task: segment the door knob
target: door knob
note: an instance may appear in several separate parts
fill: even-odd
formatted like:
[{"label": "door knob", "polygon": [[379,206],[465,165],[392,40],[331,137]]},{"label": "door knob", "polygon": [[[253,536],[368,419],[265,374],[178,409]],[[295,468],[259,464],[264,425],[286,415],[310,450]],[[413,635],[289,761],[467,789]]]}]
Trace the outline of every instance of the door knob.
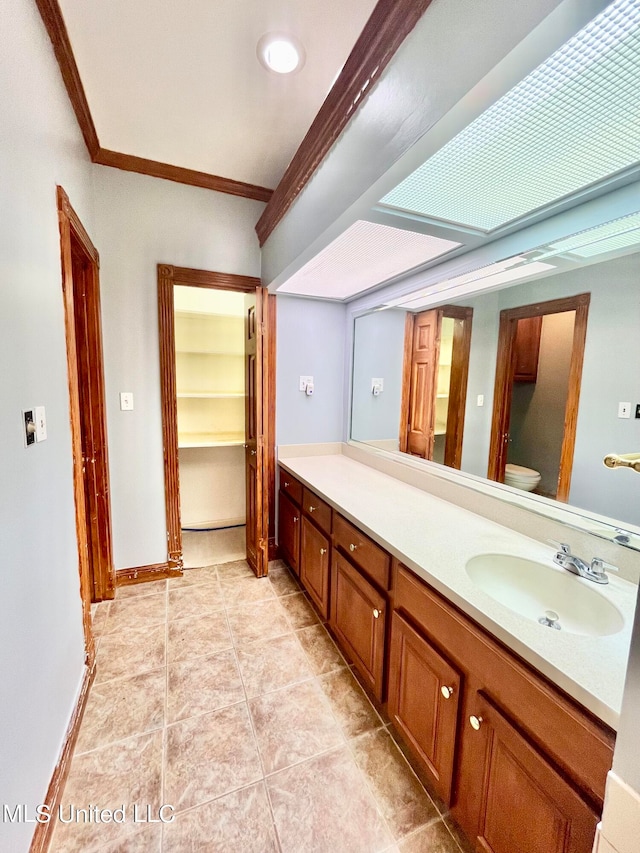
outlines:
[{"label": "door knob", "polygon": [[479,731],[483,721],[483,718],[480,716],[471,715],[469,719],[470,723],[472,727],[475,731]]},{"label": "door knob", "polygon": [[449,686],[443,685],[441,688],[441,693],[444,698],[448,700],[453,695],[454,691],[454,686]]}]

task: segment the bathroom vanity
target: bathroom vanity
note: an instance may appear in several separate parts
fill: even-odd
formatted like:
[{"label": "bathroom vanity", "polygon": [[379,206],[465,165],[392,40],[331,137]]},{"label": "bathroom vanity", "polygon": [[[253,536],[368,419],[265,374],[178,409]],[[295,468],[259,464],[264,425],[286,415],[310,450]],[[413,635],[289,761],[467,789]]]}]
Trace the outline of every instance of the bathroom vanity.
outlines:
[{"label": "bathroom vanity", "polygon": [[589,853],[602,807],[606,774],[611,766],[635,602],[635,585],[614,577],[600,592],[618,623],[582,622],[560,632],[523,616],[496,600],[472,580],[466,566],[480,555],[500,554],[502,559],[528,559],[545,571],[560,572],[578,586],[591,583],[552,566],[553,549],[340,454],[279,459],[279,544],[284,557],[298,577],[368,691],[387,714],[425,784],[446,804],[476,849],[488,853]]}]

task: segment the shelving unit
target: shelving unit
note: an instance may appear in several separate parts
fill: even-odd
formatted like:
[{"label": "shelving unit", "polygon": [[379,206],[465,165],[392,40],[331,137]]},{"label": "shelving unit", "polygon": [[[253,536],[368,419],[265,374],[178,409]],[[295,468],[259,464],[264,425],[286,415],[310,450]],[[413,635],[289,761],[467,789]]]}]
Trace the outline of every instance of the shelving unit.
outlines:
[{"label": "shelving unit", "polygon": [[178,401],[178,430],[179,448],[238,446],[244,444],[244,380],[243,317],[175,310],[177,403]]}]

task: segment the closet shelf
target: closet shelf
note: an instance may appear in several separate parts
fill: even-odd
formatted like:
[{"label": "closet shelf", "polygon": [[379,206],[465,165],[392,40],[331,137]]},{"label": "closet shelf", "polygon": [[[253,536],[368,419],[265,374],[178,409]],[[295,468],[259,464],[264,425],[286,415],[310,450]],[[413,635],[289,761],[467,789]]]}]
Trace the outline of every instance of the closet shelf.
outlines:
[{"label": "closet shelf", "polygon": [[229,433],[179,433],[178,438],[178,449],[191,448],[220,447],[241,446],[245,444],[245,438],[244,434],[234,432]]},{"label": "closet shelf", "polygon": [[197,348],[182,348],[176,347],[176,353],[182,354],[222,356],[240,358],[244,358],[244,352],[240,350],[232,351],[228,350]]},{"label": "closet shelf", "polygon": [[244,392],[177,392],[176,397],[179,399],[238,399],[246,397]]}]

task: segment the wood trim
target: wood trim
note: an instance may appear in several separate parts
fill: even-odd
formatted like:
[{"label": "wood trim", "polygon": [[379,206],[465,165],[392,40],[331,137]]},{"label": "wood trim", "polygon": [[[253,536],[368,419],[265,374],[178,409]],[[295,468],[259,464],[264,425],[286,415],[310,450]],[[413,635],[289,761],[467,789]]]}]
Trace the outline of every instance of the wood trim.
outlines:
[{"label": "wood trim", "polygon": [[286,170],[256,226],[259,241],[262,246],[308,182],[314,172],[364,100],[364,94],[372,89],[396,51],[430,5],[431,0],[379,0],[354,46],[337,79]]},{"label": "wood trim", "polygon": [[50,39],[68,95],[92,162],[124,170],[263,202],[269,202],[274,190],[260,186],[219,176],[106,149],[101,147],[73,51],[64,19],[58,0],[36,0],[36,4]]},{"label": "wood trim", "polygon": [[[75,746],[77,741],[91,686],[95,676],[95,655],[85,667],[80,693],[67,729],[62,749],[51,779],[44,802],[49,808],[49,815],[52,816],[57,813],[68,776]],[[37,823],[28,853],[45,853],[49,848],[58,820],[52,819],[45,823]]]},{"label": "wood trim", "polygon": [[469,307],[445,305],[442,309],[442,317],[462,321],[463,325],[461,335],[456,330],[454,337],[452,355],[452,366],[449,390],[450,397],[447,415],[447,431],[445,443],[445,451],[444,464],[449,467],[460,469],[461,465],[467,389],[472,327],[473,309]]},{"label": "wood trim", "polygon": [[97,151],[91,156],[94,163],[136,173],[237,196],[262,202],[269,202],[274,190],[257,185],[218,176],[211,174],[132,155],[121,153],[98,147]]},{"label": "wood trim", "polygon": [[518,320],[528,317],[575,311],[573,342],[569,374],[569,383],[565,413],[564,432],[560,461],[560,469],[556,500],[566,502],[569,496],[573,461],[585,344],[590,293],[576,295],[501,311],[500,316],[493,413],[487,478],[500,482],[504,475],[504,466],[506,458],[504,437],[509,426],[514,368],[514,349]]},{"label": "wood trim", "polygon": [[275,447],[276,421],[276,295],[270,294],[267,298],[267,308],[265,322],[266,344],[266,361],[265,365],[267,392],[267,408],[265,422],[265,443],[267,455],[266,465],[267,481],[268,506],[272,508],[268,514],[268,560],[275,559],[277,547],[276,542],[276,470]]},{"label": "wood trim", "polygon": [[100,148],[99,141],[77,65],[73,53],[67,30],[58,0],[35,0],[52,45],[71,104],[75,114],[87,148],[92,159],[96,156]]},{"label": "wood trim", "polygon": [[175,577],[181,577],[183,573],[179,567],[168,562],[153,564],[145,566],[120,569],[116,570],[116,587],[129,585]]},{"label": "wood trim", "polygon": [[408,430],[410,398],[411,372],[415,315],[407,311],[405,319],[404,345],[400,413],[399,438],[399,450],[406,453],[408,448]]},{"label": "wood trim", "polygon": [[[173,285],[181,285],[230,290],[253,294],[261,285],[261,280],[257,277],[246,276],[158,264],[158,290],[160,365],[165,493],[165,499],[169,566],[182,570],[182,539],[180,521],[179,472],[175,358],[175,332],[173,302]],[[265,438],[266,468],[269,474],[268,507],[275,507],[275,296],[268,295],[268,309],[265,327],[267,345],[267,417]],[[271,522],[269,510],[269,523],[273,532],[275,522]]]}]

